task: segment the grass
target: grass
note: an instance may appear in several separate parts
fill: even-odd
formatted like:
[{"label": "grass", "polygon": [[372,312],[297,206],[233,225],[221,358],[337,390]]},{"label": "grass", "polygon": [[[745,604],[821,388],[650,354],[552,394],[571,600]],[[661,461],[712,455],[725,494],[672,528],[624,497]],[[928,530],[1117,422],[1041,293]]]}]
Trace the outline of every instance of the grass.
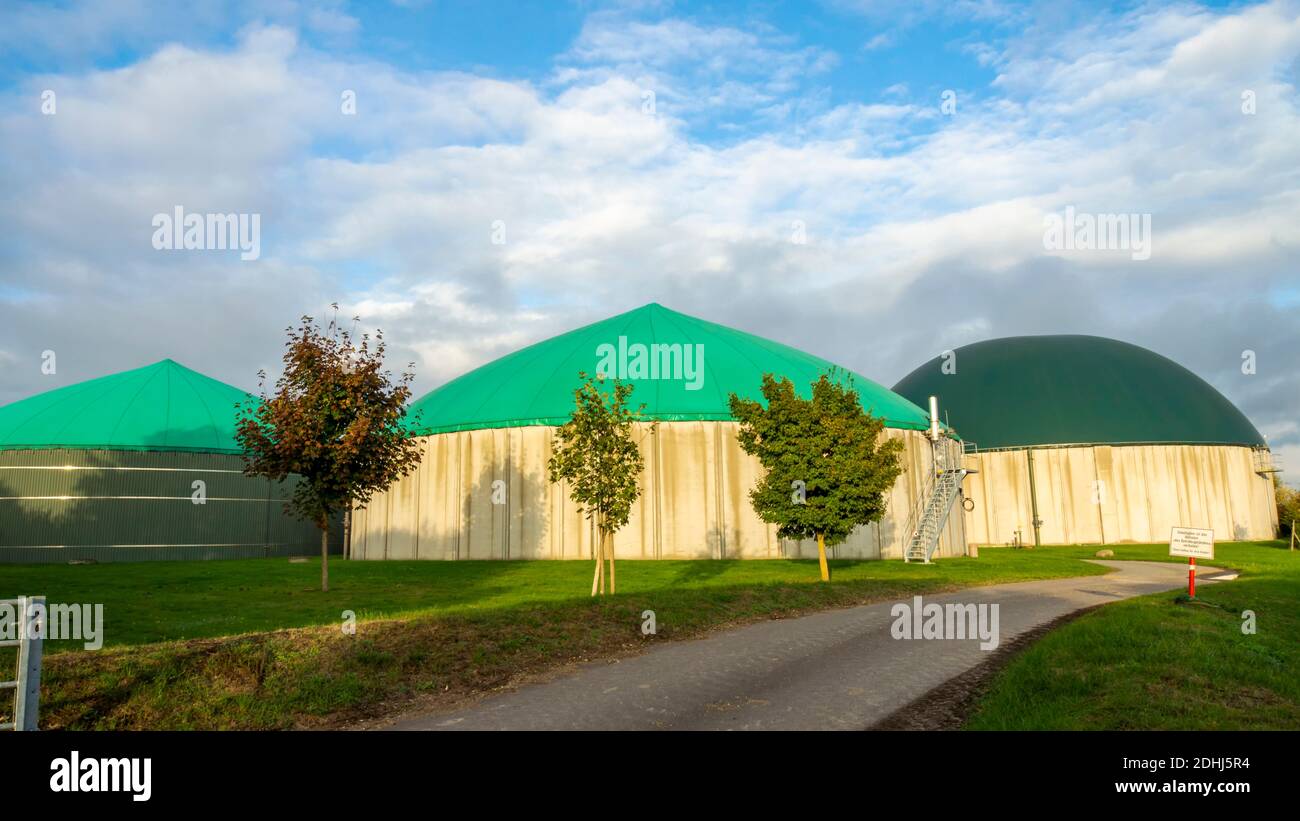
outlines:
[{"label": "grass", "polygon": [[[21,593],[46,595],[50,602],[99,602],[105,605],[107,649],[90,653],[52,642],[43,677],[42,727],[81,729],[280,728],[340,725],[410,707],[443,708],[577,661],[613,658],[638,652],[654,642],[697,636],[718,627],[979,584],[1104,573],[1073,555],[996,549],[976,559],[946,559],[930,566],[889,562],[832,562],[834,582],[818,584],[815,561],[620,561],[618,596],[602,601],[588,598],[592,566],[589,562],[333,562],[330,594],[318,592],[319,564],[267,559],[200,563],[0,566],[0,599]],[[356,635],[345,635],[338,625],[346,608],[363,618]],[[642,612],[655,610],[658,634],[641,635]]]},{"label": "grass", "polygon": [[[605,601],[589,599],[590,562],[332,562],[332,592],[320,594],[318,563],[292,564],[283,559],[95,565],[0,565],[0,598],[42,593],[52,602],[104,603],[107,650],[87,653],[68,643],[50,642],[43,684],[42,727],[85,729],[334,727],[411,708],[442,709],[578,661],[615,658],[641,651],[654,642],[695,637],[719,627],[980,584],[1102,573],[1089,563],[1096,546],[1028,550],[984,549],[979,559],[948,559],[929,566],[887,562],[832,562],[834,583],[819,585],[815,561],[620,561],[620,594]],[[1011,662],[981,700],[967,726],[978,729],[1229,728],[1300,727],[1300,552],[1290,554],[1280,542],[1219,544],[1213,565],[1241,570],[1240,580],[1200,588],[1197,604],[1178,603],[1171,592],[1111,604],[1050,634]],[[1119,545],[1114,558],[1169,561],[1166,545]],[[355,636],[338,629],[342,610],[354,610],[362,620]],[[1240,613],[1248,608],[1257,614],[1258,634],[1242,635]],[[655,610],[659,634],[641,635],[641,613]]]},{"label": "grass", "polygon": [[[1173,593],[1157,594],[1110,604],[1054,631],[1015,658],[994,680],[966,725],[968,729],[998,730],[1017,729],[1300,729],[1300,551],[1289,552],[1284,542],[1218,544],[1215,560],[1201,563],[1235,569],[1242,573],[1237,581],[1199,586],[1194,604]],[[1167,545],[1116,546],[1116,559],[1169,560]],[[1064,557],[1090,555],[1094,548],[1053,548],[1047,551]],[[1242,612],[1255,611],[1257,633],[1244,635]]]},{"label": "grass", "polygon": [[[282,558],[201,562],[115,563],[92,565],[0,565],[0,599],[21,595],[45,595],[50,603],[103,603],[106,623],[105,647],[232,635],[288,628],[340,624],[344,610],[351,610],[362,620],[461,615],[588,598],[594,565],[584,561],[331,561],[331,592],[321,594],[319,559],[293,564]],[[927,566],[891,561],[833,561],[834,587],[886,586],[904,593],[919,584],[930,590],[934,584],[967,585],[1101,573],[1100,569],[1065,556],[996,550],[977,560],[946,559]],[[619,596],[665,596],[675,591],[732,590],[752,587],[817,585],[818,571],[816,561],[623,561],[618,562]],[[47,653],[79,648],[80,642],[48,641]]]}]

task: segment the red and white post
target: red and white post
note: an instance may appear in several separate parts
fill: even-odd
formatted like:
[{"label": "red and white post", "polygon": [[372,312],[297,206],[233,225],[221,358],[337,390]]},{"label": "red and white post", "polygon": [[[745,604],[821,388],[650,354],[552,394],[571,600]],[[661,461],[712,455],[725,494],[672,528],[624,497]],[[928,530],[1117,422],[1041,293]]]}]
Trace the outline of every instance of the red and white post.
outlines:
[{"label": "red and white post", "polygon": [[1188,598],[1195,599],[1196,558],[1214,559],[1214,547],[1213,530],[1192,528],[1174,527],[1171,531],[1169,556],[1189,558],[1188,571]]}]

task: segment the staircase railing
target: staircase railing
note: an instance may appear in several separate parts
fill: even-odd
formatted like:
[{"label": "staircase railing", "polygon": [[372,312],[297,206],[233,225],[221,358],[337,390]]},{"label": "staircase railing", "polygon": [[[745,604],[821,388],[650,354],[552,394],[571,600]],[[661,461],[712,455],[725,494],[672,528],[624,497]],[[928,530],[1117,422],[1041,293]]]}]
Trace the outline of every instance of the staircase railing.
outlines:
[{"label": "staircase railing", "polygon": [[1273,474],[1280,473],[1283,467],[1279,459],[1268,447],[1255,447],[1253,453],[1254,471],[1261,476],[1269,477]]},{"label": "staircase railing", "polygon": [[924,516],[934,492],[938,474],[931,469],[927,473],[921,492],[913,506],[902,532],[905,536],[904,553],[904,561],[910,561],[909,554],[914,537],[919,530]]},{"label": "staircase railing", "polygon": [[921,561],[928,564],[937,547],[966,472],[959,468],[944,471],[936,477],[933,488],[919,522],[914,531],[910,532],[910,538],[905,555],[905,561]]}]

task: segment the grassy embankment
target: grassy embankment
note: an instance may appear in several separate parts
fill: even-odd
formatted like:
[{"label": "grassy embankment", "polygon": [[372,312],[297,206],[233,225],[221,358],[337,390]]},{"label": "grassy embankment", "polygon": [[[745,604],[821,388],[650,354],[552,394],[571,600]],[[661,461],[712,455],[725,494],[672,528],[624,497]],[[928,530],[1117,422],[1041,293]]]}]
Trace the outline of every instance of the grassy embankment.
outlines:
[{"label": "grassy embankment", "polygon": [[[49,602],[105,604],[105,650],[84,652],[66,643],[49,642],[43,685],[43,728],[277,728],[336,725],[414,706],[437,709],[578,661],[626,656],[655,642],[693,637],[724,626],[973,585],[1104,572],[1072,555],[1043,551],[993,550],[976,559],[948,559],[929,566],[891,562],[833,562],[834,582],[818,584],[815,561],[623,561],[618,564],[619,595],[603,601],[587,598],[593,566],[588,562],[332,562],[330,594],[318,592],[318,563],[292,564],[283,559],[190,563],[0,566],[0,599],[21,593],[47,595]],[[354,636],[340,630],[342,611],[353,610],[361,621]],[[642,612],[655,610],[658,635],[642,635]]]},{"label": "grassy embankment", "polygon": [[[1239,580],[1197,587],[1196,603],[1185,602],[1175,593],[1156,594],[1111,604],[1057,629],[1016,657],[994,680],[966,725],[970,729],[1300,729],[1300,551],[1289,552],[1284,542],[1218,544],[1212,565],[1241,571]],[[1169,560],[1167,545],[1115,547],[1117,559]],[[1063,557],[1091,555],[1095,548],[1050,548],[1047,552]],[[1257,633],[1243,634],[1243,611],[1254,611]]]}]

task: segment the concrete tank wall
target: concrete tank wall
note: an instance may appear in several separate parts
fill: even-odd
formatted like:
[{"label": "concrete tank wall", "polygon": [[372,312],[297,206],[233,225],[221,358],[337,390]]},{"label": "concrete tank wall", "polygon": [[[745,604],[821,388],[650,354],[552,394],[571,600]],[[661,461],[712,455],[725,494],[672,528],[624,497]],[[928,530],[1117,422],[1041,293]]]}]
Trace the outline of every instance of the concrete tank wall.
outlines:
[{"label": "concrete tank wall", "polygon": [[[353,514],[352,556],[367,559],[585,559],[593,556],[592,528],[560,486],[549,481],[547,470],[555,427],[531,426],[439,434],[422,438],[424,456],[418,469]],[[753,511],[748,493],[760,476],[761,465],[739,447],[735,422],[661,422],[653,432],[646,423],[635,426],[646,465],[641,478],[642,493],[627,525],[614,536],[616,557],[630,559],[815,558],[816,542],[779,540],[775,527],[762,522]],[[904,472],[890,494],[888,512],[883,521],[860,529],[830,552],[835,558],[902,558],[903,529],[931,466],[930,444],[920,432],[887,430],[885,435],[904,440]],[[953,511],[936,556],[963,555],[966,543],[963,516]],[[503,504],[493,504],[493,489]]]},{"label": "concrete tank wall", "polygon": [[[1166,542],[1175,526],[1213,529],[1217,540],[1274,539],[1277,523],[1272,480],[1254,471],[1254,452],[1248,447],[1233,446],[1163,445],[1036,447],[1033,452],[1042,542],[1048,544],[1143,542]],[[966,479],[966,491],[975,508],[966,514],[966,533],[972,544],[1008,544],[1018,529],[1024,542],[1032,544],[1033,536],[1027,449],[968,454],[965,465],[980,471]]]}]

